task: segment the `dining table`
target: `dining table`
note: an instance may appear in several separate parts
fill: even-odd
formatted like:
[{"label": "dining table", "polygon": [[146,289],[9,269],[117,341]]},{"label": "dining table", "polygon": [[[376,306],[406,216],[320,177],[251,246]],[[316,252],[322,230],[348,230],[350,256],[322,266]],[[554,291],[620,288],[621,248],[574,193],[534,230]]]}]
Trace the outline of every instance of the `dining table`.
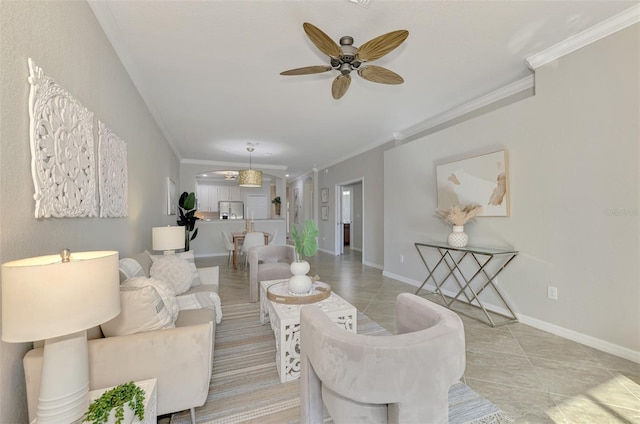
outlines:
[{"label": "dining table", "polygon": [[[244,240],[247,233],[246,230],[242,232],[232,232],[232,236],[234,248],[233,253],[233,266],[234,270],[237,270],[239,247],[240,243]],[[263,233],[264,237],[264,245],[268,245],[270,233],[259,231],[255,231]]]}]

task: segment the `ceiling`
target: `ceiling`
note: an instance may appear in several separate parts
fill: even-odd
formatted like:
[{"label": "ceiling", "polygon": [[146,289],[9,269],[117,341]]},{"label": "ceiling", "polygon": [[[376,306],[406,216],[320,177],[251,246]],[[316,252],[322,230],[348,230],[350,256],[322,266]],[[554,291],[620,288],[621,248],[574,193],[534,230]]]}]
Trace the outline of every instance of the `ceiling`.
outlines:
[{"label": "ceiling", "polygon": [[[373,0],[367,9],[347,0],[247,1],[102,1],[90,0],[90,5],[138,89],[178,157],[184,161],[205,161],[235,169],[248,166],[247,142],[257,145],[252,156],[253,168],[286,169],[292,178],[311,171],[313,167],[320,169],[394,139],[394,134],[531,75],[526,59],[639,3],[635,1],[425,1]],[[352,36],[356,47],[381,34],[400,29],[409,30],[409,38],[394,51],[372,63],[390,69],[405,78],[402,85],[375,84],[352,73],[352,84],[342,100],[333,100],[330,87],[338,71],[299,76],[280,76],[280,71],[307,66],[328,64],[328,59],[314,45],[303,31],[302,23],[311,22],[337,42],[344,35]]]}]

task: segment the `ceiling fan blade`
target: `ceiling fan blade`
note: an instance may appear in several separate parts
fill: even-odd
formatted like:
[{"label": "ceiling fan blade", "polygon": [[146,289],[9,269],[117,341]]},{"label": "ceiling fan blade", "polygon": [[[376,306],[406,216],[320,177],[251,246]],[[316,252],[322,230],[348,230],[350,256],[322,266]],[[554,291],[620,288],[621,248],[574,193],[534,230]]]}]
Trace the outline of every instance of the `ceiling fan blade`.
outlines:
[{"label": "ceiling fan blade", "polygon": [[407,30],[397,30],[377,37],[365,43],[358,48],[356,54],[360,61],[372,61],[382,57],[396,48],[408,37],[409,33]]},{"label": "ceiling fan blade", "polygon": [[332,70],[332,67],[323,65],[317,66],[310,66],[299,68],[289,70],[281,72],[280,75],[290,76],[291,75],[303,75],[320,73]]},{"label": "ceiling fan blade", "polygon": [[318,28],[311,24],[305,22],[303,25],[304,30],[309,38],[318,49],[328,56],[336,58],[342,55],[342,51],[338,44]]},{"label": "ceiling fan blade", "polygon": [[369,66],[362,67],[357,71],[360,76],[365,79],[373,82],[387,84],[401,84],[405,81],[402,77],[394,72],[382,67],[373,65],[367,65]]},{"label": "ceiling fan blade", "polygon": [[332,85],[332,94],[333,98],[337,100],[341,98],[346,92],[349,87],[351,81],[351,77],[347,74],[348,75],[340,75],[335,78]]}]

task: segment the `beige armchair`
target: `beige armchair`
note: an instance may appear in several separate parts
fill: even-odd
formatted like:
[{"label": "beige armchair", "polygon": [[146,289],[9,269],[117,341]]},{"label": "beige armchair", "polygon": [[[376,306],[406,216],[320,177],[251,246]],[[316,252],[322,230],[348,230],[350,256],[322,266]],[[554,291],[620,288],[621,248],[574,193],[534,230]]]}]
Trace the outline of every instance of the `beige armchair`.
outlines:
[{"label": "beige armchair", "polygon": [[462,321],[454,312],[413,294],[403,293],[396,298],[396,321],[397,335],[385,336],[355,335],[336,326],[323,311],[312,305],[303,307],[301,311],[301,379],[300,383],[301,401],[301,423],[323,423],[323,401],[335,424],[374,423],[448,423],[448,390],[462,377],[465,367],[465,341]]},{"label": "beige armchair", "polygon": [[268,246],[251,247],[248,252],[249,270],[250,302],[258,302],[259,290],[259,285],[260,281],[280,279],[288,278],[292,276],[290,269],[290,263],[295,260],[295,250],[293,246],[287,245],[266,245]]}]

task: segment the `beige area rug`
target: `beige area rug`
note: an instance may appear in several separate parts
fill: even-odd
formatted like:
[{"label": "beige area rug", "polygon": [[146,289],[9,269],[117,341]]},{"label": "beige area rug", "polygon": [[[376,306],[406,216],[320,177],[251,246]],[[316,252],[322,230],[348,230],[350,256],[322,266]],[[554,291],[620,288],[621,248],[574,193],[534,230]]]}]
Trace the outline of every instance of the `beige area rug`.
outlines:
[{"label": "beige area rug", "polygon": [[[216,329],[213,372],[208,398],[204,406],[196,409],[196,419],[199,424],[253,423],[268,424],[299,423],[299,394],[298,381],[280,383],[275,361],[276,356],[274,335],[269,325],[260,325],[258,303],[223,306],[223,319]],[[449,393],[450,407],[450,423],[491,423],[510,422],[509,418],[493,404],[463,384],[454,385]],[[386,330],[363,314],[358,311],[358,334],[389,334]],[[171,424],[190,424],[189,410],[171,415]],[[331,419],[327,417],[325,422],[332,423]]]}]

